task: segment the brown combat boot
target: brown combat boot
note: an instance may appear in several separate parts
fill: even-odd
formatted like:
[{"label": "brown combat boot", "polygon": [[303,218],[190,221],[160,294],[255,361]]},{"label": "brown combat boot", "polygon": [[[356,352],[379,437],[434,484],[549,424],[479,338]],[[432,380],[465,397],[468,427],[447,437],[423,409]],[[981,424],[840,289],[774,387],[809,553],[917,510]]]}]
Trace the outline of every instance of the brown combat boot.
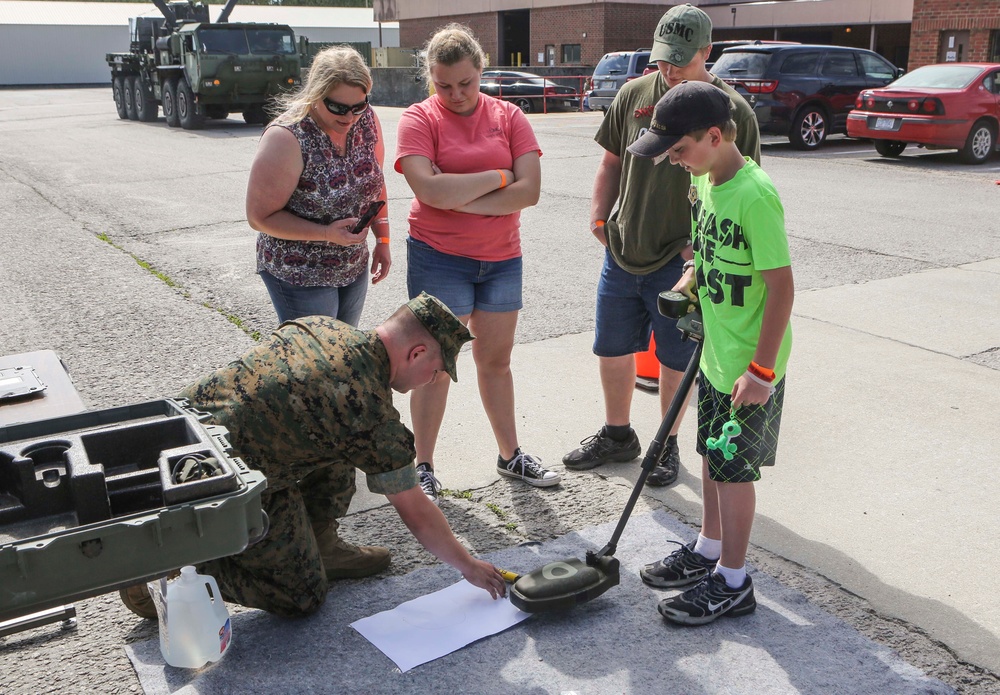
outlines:
[{"label": "brown combat boot", "polygon": [[313,528],[319,548],[326,575],[329,580],[345,578],[359,578],[373,575],[383,571],[389,566],[391,559],[390,551],[384,547],[364,546],[357,546],[340,539],[335,524],[327,524]]},{"label": "brown combat boot", "polygon": [[158,616],[155,606],[147,587],[145,583],[140,583],[120,590],[120,596],[123,603],[131,612],[145,619],[156,620]]},{"label": "brown combat boot", "polygon": [[[146,583],[145,582],[133,585],[120,590],[120,597],[124,605],[133,613],[145,619],[156,620],[158,617],[155,605],[152,599]],[[180,575],[179,570],[173,570],[167,576],[168,581],[177,577]]]}]

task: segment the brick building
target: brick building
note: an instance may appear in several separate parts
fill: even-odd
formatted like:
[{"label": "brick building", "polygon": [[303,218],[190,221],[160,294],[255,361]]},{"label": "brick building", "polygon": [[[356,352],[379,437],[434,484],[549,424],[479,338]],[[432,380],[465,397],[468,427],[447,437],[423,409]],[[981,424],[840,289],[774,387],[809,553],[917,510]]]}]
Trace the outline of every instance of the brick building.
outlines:
[{"label": "brick building", "polygon": [[[470,26],[494,65],[594,66],[606,52],[650,47],[656,22],[668,8],[678,3],[659,0],[632,0],[628,2],[605,2],[601,0],[396,0],[373,0],[377,21],[399,21],[401,47],[421,47],[436,29],[453,20]],[[735,2],[731,0],[689,0],[712,16],[715,39],[776,39],[861,47],[875,50],[899,66],[907,65],[913,0],[778,0],[774,2]],[[1000,4],[1000,0],[977,0],[982,4]]]},{"label": "brick building", "polygon": [[914,0],[909,69],[932,63],[953,61],[1000,62],[1000,0]]}]

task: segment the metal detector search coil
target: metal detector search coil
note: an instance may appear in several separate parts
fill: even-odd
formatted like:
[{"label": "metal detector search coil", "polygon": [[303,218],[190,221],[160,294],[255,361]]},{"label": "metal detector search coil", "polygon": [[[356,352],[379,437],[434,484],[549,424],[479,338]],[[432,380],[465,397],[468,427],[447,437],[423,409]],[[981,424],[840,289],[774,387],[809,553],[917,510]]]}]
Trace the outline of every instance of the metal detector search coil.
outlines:
[{"label": "metal detector search coil", "polygon": [[659,459],[670,432],[686,402],[688,394],[694,382],[702,353],[703,326],[700,313],[696,310],[689,312],[690,299],[682,293],[668,291],[660,293],[657,306],[661,314],[678,318],[677,328],[683,333],[683,339],[696,341],[696,345],[673,398],[654,438],[646,452],[640,473],[624,510],[608,544],[598,552],[588,551],[585,562],[572,558],[549,563],[519,578],[510,589],[510,602],[518,609],[530,613],[573,608],[601,595],[620,581],[620,563],[613,556],[628,519],[640,495],[647,478]]},{"label": "metal detector search coil", "polygon": [[597,557],[588,552],[588,560],[593,560],[593,565],[575,558],[570,558],[549,563],[521,577],[515,582],[510,591],[510,601],[518,609],[529,613],[568,609],[601,595],[620,581],[619,562],[615,557]]}]

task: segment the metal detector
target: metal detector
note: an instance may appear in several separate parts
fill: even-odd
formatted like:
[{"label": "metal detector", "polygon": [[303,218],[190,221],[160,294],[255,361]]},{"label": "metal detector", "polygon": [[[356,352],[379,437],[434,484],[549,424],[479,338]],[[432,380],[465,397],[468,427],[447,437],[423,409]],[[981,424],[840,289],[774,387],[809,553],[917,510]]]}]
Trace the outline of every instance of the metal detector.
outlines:
[{"label": "metal detector", "polygon": [[684,340],[694,340],[696,345],[677,390],[654,438],[646,452],[639,476],[611,539],[599,552],[587,550],[585,561],[573,558],[551,562],[527,574],[519,576],[513,584],[509,593],[511,603],[520,610],[531,613],[568,609],[597,597],[620,582],[620,562],[613,557],[618,543],[648,476],[664,453],[664,445],[686,401],[698,370],[704,333],[701,315],[696,308],[688,314],[691,303],[688,297],[680,292],[666,291],[658,296],[658,309],[663,316],[679,319],[677,327],[682,332]]}]

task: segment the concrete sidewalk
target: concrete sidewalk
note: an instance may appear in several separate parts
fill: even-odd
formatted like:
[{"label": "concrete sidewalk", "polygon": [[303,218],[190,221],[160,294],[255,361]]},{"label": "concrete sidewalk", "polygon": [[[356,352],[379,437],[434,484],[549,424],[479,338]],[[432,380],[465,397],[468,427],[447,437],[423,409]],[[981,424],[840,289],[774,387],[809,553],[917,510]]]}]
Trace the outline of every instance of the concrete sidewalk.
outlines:
[{"label": "concrete sidewalk", "polygon": [[[622,565],[621,583],[594,600],[568,611],[537,614],[512,628],[403,673],[375,647],[349,626],[352,622],[448,586],[461,578],[449,567],[427,568],[389,579],[337,587],[320,612],[300,621],[282,620],[256,610],[233,617],[233,646],[221,662],[199,672],[164,666],[157,638],[131,644],[127,650],[147,695],[192,691],[204,694],[294,692],[329,693],[474,693],[481,695],[516,693],[695,693],[737,695],[820,693],[892,695],[955,693],[951,687],[925,676],[882,645],[877,645],[764,573],[751,570],[758,607],[752,615],[694,629],[666,624],[656,611],[656,602],[672,592],[652,590],[639,580],[640,565],[677,547],[667,541],[689,541],[694,532],[663,511],[637,514],[615,552]],[[522,571],[601,547],[612,534],[614,523],[583,528],[557,539],[487,554],[491,562]],[[400,630],[416,639],[435,640],[435,632],[472,616],[444,610],[439,615],[425,615],[423,624],[401,625]],[[265,645],[281,644],[281,658],[273,658]]]},{"label": "concrete sidewalk", "polygon": [[[810,569],[868,601],[877,612],[913,625],[954,650],[958,657],[995,673],[1000,672],[1000,605],[982,598],[991,594],[996,557],[998,479],[988,474],[989,462],[1000,460],[1000,445],[993,435],[1000,371],[959,359],[996,339],[996,316],[1000,316],[1000,262],[992,261],[869,283],[799,293],[793,319],[794,338],[777,466],[765,470],[757,489],[757,515],[752,544]],[[639,463],[608,465],[583,474],[564,470],[560,458],[603,424],[603,403],[590,332],[515,346],[513,358],[520,443],[564,476],[592,476],[594,486],[635,481]],[[436,472],[447,489],[476,489],[495,481],[496,445],[478,397],[472,355],[467,349],[459,359],[459,382],[453,386],[436,456]],[[700,520],[700,461],[694,451],[695,411],[689,406],[680,434],[683,467],[678,482],[670,488],[646,488],[645,492],[696,525]],[[658,395],[635,390],[632,421],[645,448],[659,425]],[[362,489],[354,509],[385,503]],[[942,286],[948,288],[950,302],[934,301]],[[408,421],[407,398],[397,398],[397,404]],[[966,476],[981,481],[974,489],[960,483]],[[965,552],[951,551],[960,542]]]}]

